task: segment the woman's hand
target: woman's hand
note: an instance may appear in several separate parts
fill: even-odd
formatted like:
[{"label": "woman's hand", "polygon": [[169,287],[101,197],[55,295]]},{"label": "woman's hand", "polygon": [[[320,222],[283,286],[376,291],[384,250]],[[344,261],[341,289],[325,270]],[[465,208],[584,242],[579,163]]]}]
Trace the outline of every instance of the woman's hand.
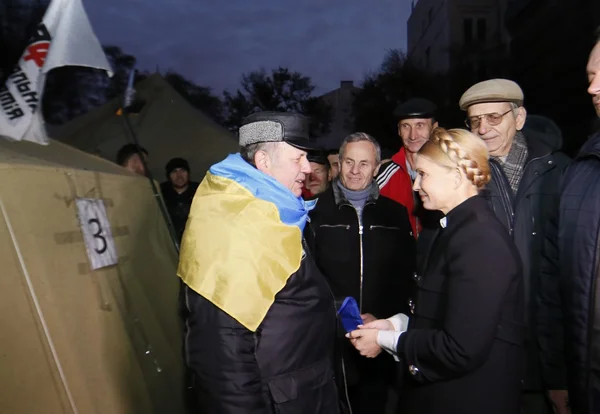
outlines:
[{"label": "woman's hand", "polygon": [[363,324],[367,324],[368,323],[376,320],[376,317],[373,315],[369,313],[365,313],[367,314],[361,314],[361,318],[363,322]]},{"label": "woman's hand", "polygon": [[[379,329],[369,329],[361,326],[356,330],[346,334],[346,336],[357,350],[364,356],[370,358],[375,358],[382,350],[380,346],[378,345],[377,340]],[[370,324],[374,324],[380,321],[375,321]]]},{"label": "woman's hand", "polygon": [[364,324],[359,326],[359,329],[370,329],[385,330],[389,330],[393,331],[395,330],[393,325],[392,322],[386,319],[378,319],[380,320],[375,320]]}]

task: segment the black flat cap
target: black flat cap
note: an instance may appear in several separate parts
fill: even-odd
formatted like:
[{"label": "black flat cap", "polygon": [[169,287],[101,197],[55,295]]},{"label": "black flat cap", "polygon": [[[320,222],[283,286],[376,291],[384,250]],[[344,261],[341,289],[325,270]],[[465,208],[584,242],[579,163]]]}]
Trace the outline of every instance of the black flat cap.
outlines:
[{"label": "black flat cap", "polygon": [[437,106],[432,102],[423,98],[412,98],[397,106],[394,112],[394,116],[398,120],[416,118],[421,118],[426,119],[431,118],[435,118],[437,109]]},{"label": "black flat cap", "polygon": [[326,151],[322,150],[310,150],[312,151],[308,151],[307,156],[308,161],[311,162],[317,163],[323,165],[329,165],[327,158],[328,153]]},{"label": "black flat cap", "polygon": [[243,147],[252,144],[264,142],[285,142],[300,149],[309,150],[317,147],[315,142],[309,140],[309,119],[303,115],[289,112],[258,112],[248,116],[242,121],[242,125],[239,129],[239,145]]}]

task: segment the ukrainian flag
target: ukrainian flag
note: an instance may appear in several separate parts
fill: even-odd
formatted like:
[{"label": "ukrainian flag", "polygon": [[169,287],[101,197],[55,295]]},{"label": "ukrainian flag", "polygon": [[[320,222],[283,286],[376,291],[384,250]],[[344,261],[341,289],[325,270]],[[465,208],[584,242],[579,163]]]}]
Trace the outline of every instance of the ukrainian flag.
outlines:
[{"label": "ukrainian flag", "polygon": [[235,319],[251,331],[256,331],[274,301],[275,296],[285,285],[290,276],[299,269],[303,254],[302,233],[309,212],[315,203],[306,203],[273,178],[261,172],[243,160],[239,154],[234,154],[211,168],[197,190],[191,208],[181,246],[178,274],[185,284]]}]

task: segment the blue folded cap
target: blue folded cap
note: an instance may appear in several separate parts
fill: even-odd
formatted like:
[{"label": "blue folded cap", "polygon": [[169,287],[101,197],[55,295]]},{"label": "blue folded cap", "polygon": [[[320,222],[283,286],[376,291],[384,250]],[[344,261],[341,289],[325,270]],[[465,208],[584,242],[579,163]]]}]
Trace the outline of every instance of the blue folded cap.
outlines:
[{"label": "blue folded cap", "polygon": [[362,325],[363,323],[360,313],[360,311],[356,301],[353,297],[346,297],[342,304],[337,312],[340,317],[343,326],[347,333],[358,329],[358,325]]}]

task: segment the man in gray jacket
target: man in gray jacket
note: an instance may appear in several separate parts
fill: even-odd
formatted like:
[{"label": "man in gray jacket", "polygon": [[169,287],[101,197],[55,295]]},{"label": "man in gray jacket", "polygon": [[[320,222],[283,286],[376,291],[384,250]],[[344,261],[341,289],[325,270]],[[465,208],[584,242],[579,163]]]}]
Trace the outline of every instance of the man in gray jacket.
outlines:
[{"label": "man in gray jacket", "polygon": [[562,144],[562,136],[526,127],[527,112],[523,105],[524,95],[518,84],[507,79],[493,79],[475,84],[464,93],[459,102],[460,108],[467,112],[466,126],[486,143],[491,157],[492,180],[483,195],[488,198],[498,218],[505,226],[513,238],[523,260],[527,330],[526,341],[526,369],[523,381],[523,414],[553,413],[547,395],[559,414],[567,412],[566,372],[563,352],[564,346],[561,303],[557,283],[559,272],[557,246],[558,216],[561,177],[569,162],[568,157],[559,151]]}]

